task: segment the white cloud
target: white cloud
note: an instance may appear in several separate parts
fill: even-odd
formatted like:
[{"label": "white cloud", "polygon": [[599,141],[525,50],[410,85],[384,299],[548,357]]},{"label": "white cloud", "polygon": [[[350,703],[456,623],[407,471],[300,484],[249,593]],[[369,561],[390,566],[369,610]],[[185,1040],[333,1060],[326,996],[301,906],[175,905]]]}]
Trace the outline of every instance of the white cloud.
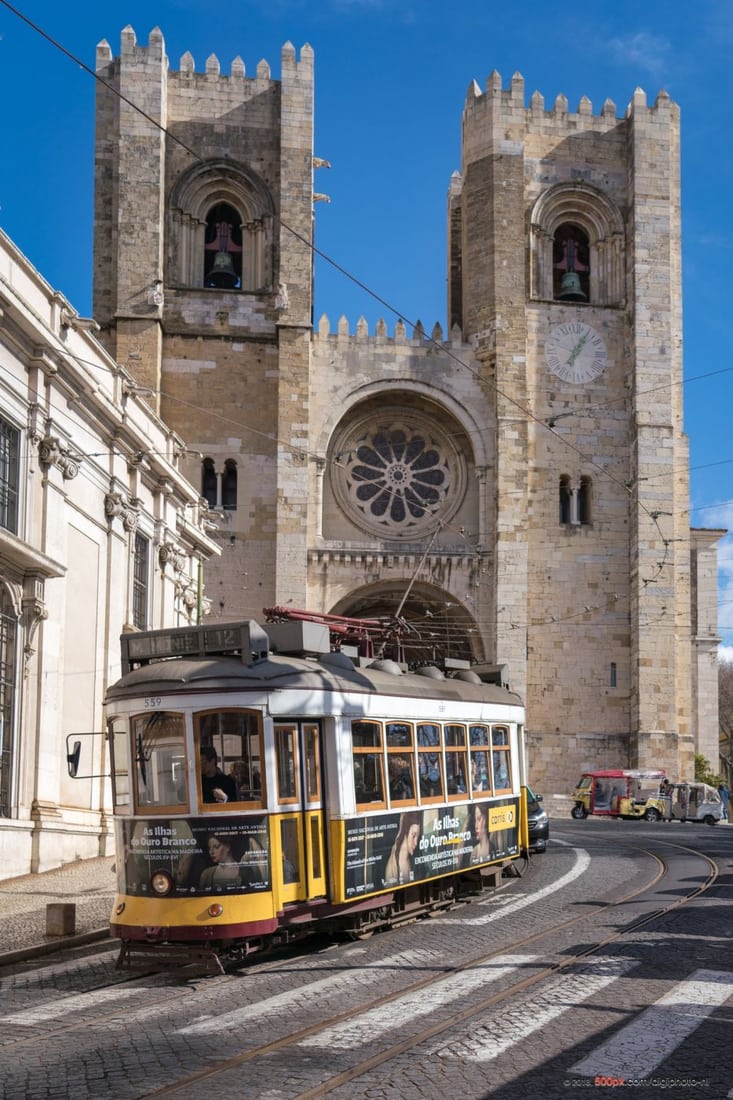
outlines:
[{"label": "white cloud", "polygon": [[668,71],[671,58],[672,50],[670,43],[667,39],[641,31],[621,37],[611,38],[609,45],[617,60],[638,69],[645,69],[656,77],[660,77],[664,72]]},{"label": "white cloud", "polygon": [[729,645],[720,645],[718,648],[718,659],[720,663],[733,664],[733,646]]}]

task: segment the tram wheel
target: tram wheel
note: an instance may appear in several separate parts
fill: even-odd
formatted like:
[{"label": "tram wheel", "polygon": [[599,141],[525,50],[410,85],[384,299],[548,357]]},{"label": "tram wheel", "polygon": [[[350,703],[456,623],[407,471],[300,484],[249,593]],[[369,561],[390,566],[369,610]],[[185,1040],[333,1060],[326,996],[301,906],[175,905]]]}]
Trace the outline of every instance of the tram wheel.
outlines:
[{"label": "tram wheel", "polygon": [[571,811],[571,817],[575,819],[580,820],[587,818],[587,811],[582,803],[576,803],[573,807]]}]

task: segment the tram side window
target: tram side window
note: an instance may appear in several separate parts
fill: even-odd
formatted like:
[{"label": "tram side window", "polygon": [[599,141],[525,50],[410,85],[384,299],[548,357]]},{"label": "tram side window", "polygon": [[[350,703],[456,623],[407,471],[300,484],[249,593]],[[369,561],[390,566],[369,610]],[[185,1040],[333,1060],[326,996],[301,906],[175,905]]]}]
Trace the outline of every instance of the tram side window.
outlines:
[{"label": "tram side window", "polygon": [[440,800],[444,798],[440,728],[437,724],[424,723],[417,726],[418,773],[421,801]]},{"label": "tram side window", "polygon": [[509,730],[505,727],[492,727],[492,756],[494,784],[496,790],[503,790],[510,789],[512,784],[511,765],[509,742]]},{"label": "tram side window", "polygon": [[489,731],[487,726],[476,724],[470,726],[469,734],[471,749],[471,784],[473,792],[487,792],[491,790],[491,782],[488,751],[489,745]]},{"label": "tram side window", "polygon": [[112,788],[114,805],[117,810],[131,810],[131,777],[130,744],[126,721],[119,719],[110,724],[109,733],[109,738],[112,774]]},{"label": "tram side window", "polygon": [[297,821],[291,817],[281,820],[282,873],[283,877],[283,883],[287,884],[296,882],[300,879],[299,868],[298,834]]},{"label": "tram side window", "polygon": [[466,730],[465,726],[449,724],[444,727],[446,751],[445,757],[446,767],[446,783],[447,793],[449,798],[465,797],[467,793],[467,767]]},{"label": "tram side window", "polygon": [[275,732],[276,768],[277,774],[278,798],[279,802],[289,802],[296,801],[298,797],[298,786],[296,770],[296,737],[297,731],[295,726],[276,726]]},{"label": "tram side window", "polygon": [[233,709],[211,712],[201,712],[195,716],[195,726],[199,748],[213,747],[217,753],[220,768],[228,778],[230,786],[234,787],[236,802],[259,807],[263,806],[262,751],[261,716],[258,711],[242,709]]},{"label": "tram side window", "polygon": [[364,720],[353,720],[351,726],[354,782],[357,806],[361,806],[378,804],[385,805],[382,750],[382,729],[380,723]]},{"label": "tram side window", "polygon": [[387,761],[388,769],[390,802],[415,802],[416,796],[413,739],[413,728],[411,724],[400,722],[391,722],[386,724]]},{"label": "tram side window", "polygon": [[305,759],[306,793],[306,797],[309,802],[321,801],[320,779],[319,726],[315,725],[304,725]]},{"label": "tram side window", "polygon": [[188,802],[185,779],[185,722],[182,714],[162,710],[136,716],[132,720],[132,733],[136,805],[148,812],[167,811],[185,806]]}]

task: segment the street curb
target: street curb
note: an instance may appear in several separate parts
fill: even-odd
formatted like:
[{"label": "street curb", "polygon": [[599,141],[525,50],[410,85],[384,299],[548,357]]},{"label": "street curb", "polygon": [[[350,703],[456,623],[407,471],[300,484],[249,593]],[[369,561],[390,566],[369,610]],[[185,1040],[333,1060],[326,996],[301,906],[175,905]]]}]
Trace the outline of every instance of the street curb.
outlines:
[{"label": "street curb", "polygon": [[41,956],[50,954],[73,947],[81,946],[106,939],[113,941],[108,927],[86,933],[59,937],[52,942],[47,942],[30,947],[4,953],[0,953],[0,967]]}]

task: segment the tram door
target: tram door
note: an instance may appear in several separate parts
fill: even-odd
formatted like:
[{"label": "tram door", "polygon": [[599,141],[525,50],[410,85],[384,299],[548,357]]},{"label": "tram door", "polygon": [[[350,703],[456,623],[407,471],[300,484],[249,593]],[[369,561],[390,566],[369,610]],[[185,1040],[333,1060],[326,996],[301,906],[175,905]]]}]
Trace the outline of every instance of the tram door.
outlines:
[{"label": "tram door", "polygon": [[282,879],[277,873],[278,865],[273,865],[273,877],[282,882],[281,895],[284,903],[326,896],[325,826],[323,802],[321,757],[321,729],[319,723],[310,721],[274,724],[279,811],[279,835],[273,836],[273,859],[281,861]]}]

